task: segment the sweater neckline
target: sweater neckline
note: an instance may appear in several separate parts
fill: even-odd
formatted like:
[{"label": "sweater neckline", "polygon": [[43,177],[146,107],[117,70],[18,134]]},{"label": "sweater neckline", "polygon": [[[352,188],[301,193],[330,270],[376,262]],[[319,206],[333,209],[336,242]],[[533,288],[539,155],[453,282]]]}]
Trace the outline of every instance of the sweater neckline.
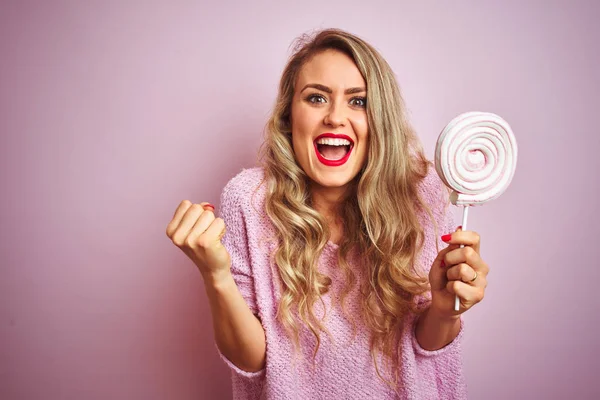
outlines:
[{"label": "sweater neckline", "polygon": [[335,243],[330,240],[327,241],[327,246],[335,250],[337,250],[339,247],[339,245]]}]

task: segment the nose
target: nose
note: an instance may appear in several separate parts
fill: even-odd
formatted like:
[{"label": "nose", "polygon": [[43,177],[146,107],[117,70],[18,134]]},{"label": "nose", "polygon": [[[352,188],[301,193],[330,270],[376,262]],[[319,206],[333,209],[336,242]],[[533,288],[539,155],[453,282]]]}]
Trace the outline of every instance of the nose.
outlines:
[{"label": "nose", "polygon": [[331,102],[327,112],[324,118],[324,124],[330,126],[334,127],[343,126],[346,120],[345,109],[343,105],[336,102]]}]

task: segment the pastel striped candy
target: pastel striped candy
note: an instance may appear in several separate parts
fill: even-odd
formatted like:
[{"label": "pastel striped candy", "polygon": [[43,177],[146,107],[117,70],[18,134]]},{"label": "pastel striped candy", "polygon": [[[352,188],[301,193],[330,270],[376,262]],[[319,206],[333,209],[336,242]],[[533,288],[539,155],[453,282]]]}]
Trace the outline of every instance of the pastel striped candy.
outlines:
[{"label": "pastel striped candy", "polygon": [[453,190],[450,198],[452,203],[456,205],[469,206],[480,205],[501,195],[508,187],[514,175],[517,161],[517,144],[509,124],[499,116],[489,112],[468,112],[455,117],[444,129],[437,140],[435,155],[435,167],[439,176],[449,188]]}]

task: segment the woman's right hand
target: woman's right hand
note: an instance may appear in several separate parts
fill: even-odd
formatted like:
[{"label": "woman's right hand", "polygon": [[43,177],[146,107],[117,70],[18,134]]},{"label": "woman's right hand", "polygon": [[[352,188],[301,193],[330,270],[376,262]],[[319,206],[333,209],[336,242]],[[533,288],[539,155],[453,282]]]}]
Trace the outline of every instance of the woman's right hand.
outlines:
[{"label": "woman's right hand", "polygon": [[185,200],[180,203],[172,219],[167,226],[166,233],[173,243],[183,251],[198,267],[205,281],[213,281],[227,277],[230,273],[230,267],[231,257],[221,242],[226,229],[224,221],[220,218],[215,218],[214,207],[208,203],[192,204],[189,200]]}]

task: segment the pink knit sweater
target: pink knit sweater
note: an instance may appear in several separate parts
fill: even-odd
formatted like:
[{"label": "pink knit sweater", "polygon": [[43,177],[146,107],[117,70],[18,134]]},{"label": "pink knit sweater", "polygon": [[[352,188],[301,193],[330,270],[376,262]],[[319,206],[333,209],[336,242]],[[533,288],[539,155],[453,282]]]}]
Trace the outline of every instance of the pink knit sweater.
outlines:
[{"label": "pink knit sweater", "polygon": [[[406,317],[401,346],[401,366],[402,386],[398,393],[390,389],[377,375],[369,350],[369,335],[364,327],[359,326],[353,338],[351,323],[338,308],[331,308],[332,297],[337,298],[343,286],[344,279],[337,267],[337,245],[329,241],[319,260],[318,269],[332,278],[332,287],[323,297],[326,310],[325,326],[332,335],[322,334],[320,347],[313,365],[312,356],[314,337],[305,327],[300,333],[302,356],[295,354],[293,344],[276,318],[276,314],[280,296],[280,280],[276,267],[269,256],[275,248],[275,229],[264,211],[265,185],[261,185],[264,174],[261,168],[245,169],[232,179],[224,189],[221,198],[220,215],[225,221],[228,230],[222,241],[232,257],[232,273],[239,289],[250,309],[259,315],[266,335],[266,366],[262,371],[251,373],[240,370],[221,354],[221,358],[232,369],[233,399],[374,399],[466,399],[466,387],[462,371],[460,342],[463,332],[462,324],[458,337],[449,345],[437,351],[427,351],[420,347],[414,335],[415,317],[410,315]],[[421,194],[432,208],[440,230],[437,236],[425,213],[422,217],[426,239],[420,262],[426,273],[436,255],[436,242],[440,234],[454,231],[455,226],[443,200],[442,184],[433,169],[421,184]],[[350,315],[359,315],[359,290],[353,290],[344,304]],[[324,315],[320,304],[315,311],[317,315]],[[356,268],[357,278],[361,271]],[[440,249],[445,245],[439,241]],[[387,377],[386,371],[380,371]]]}]

